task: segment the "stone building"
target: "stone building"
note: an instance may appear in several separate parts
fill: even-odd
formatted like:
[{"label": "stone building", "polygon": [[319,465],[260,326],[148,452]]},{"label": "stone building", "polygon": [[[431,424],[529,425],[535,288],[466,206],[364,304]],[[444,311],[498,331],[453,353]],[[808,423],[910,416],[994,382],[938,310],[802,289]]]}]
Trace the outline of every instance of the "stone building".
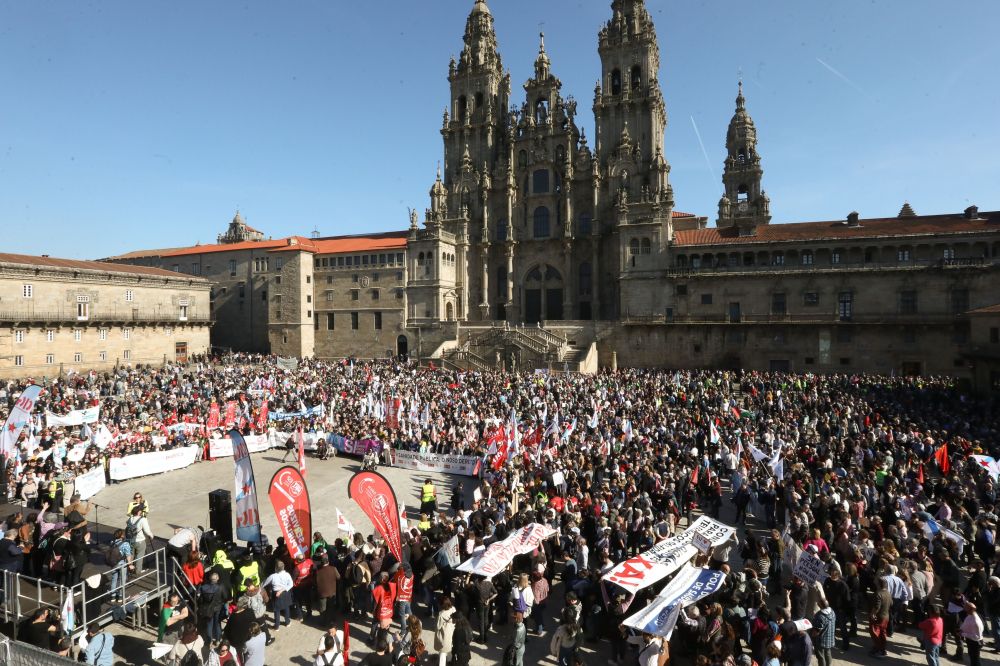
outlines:
[{"label": "stone building", "polygon": [[[163,250],[137,251],[110,258],[106,261],[152,266],[202,277],[211,282],[211,310],[218,324],[213,330],[212,343],[215,348],[301,357],[341,358],[350,356],[369,358],[409,352],[410,343],[404,325],[406,276],[405,255],[407,232],[321,238],[294,236],[278,239],[238,241]],[[230,226],[228,236],[241,217],[237,214]]]},{"label": "stone building", "polygon": [[405,232],[354,237],[265,239],[237,215],[218,245],[132,253],[114,259],[201,275],[212,281],[217,346],[328,358],[406,353],[466,368],[506,367],[593,371],[600,366],[715,367],[806,371],[953,374],[989,387],[994,358],[989,308],[1000,301],[1000,214],[969,207],[963,212],[919,216],[907,202],[896,217],[870,219],[853,212],[836,221],[773,223],[755,122],[740,84],[724,142],[723,189],[713,228],[706,217],[676,210],[663,143],[667,123],[666,102],[659,83],[659,48],[653,22],[643,0],[612,0],[610,18],[598,33],[599,72],[592,105],[595,131],[592,146],[578,122],[578,102],[564,92],[541,36],[532,74],[515,94],[496,39],[493,17],[485,0],[475,0],[466,21],[461,54],[448,65],[449,94],[441,128],[443,156],[422,217],[412,211]]},{"label": "stone building", "polygon": [[0,253],[0,377],[50,377],[69,370],[100,370],[141,363],[185,362],[190,356],[207,352],[212,321],[209,306],[210,285],[205,279],[154,268]]}]

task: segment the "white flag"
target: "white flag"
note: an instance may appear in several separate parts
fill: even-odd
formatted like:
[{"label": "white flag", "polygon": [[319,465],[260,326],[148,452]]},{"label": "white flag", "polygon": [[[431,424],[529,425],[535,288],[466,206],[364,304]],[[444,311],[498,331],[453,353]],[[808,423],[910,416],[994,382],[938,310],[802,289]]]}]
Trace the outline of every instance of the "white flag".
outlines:
[{"label": "white flag", "polygon": [[351,538],[355,534],[356,530],[349,520],[344,516],[339,509],[336,509],[337,527],[339,531],[346,532]]}]

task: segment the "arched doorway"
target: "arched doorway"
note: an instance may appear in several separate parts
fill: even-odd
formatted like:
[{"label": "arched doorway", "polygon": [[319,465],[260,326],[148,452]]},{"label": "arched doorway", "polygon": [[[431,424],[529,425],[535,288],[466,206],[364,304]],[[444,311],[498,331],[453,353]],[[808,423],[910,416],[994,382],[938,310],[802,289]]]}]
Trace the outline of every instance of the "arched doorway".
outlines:
[{"label": "arched doorway", "polygon": [[563,320],[563,293],[564,287],[563,278],[560,272],[552,266],[545,264],[541,264],[528,271],[523,282],[524,294],[524,318],[526,323],[537,323],[543,320]]},{"label": "arched doorway", "polygon": [[397,339],[397,354],[399,358],[404,360],[408,359],[408,338],[404,335],[399,335]]},{"label": "arched doorway", "polygon": [[446,321],[454,321],[454,304],[450,301],[446,303]]}]

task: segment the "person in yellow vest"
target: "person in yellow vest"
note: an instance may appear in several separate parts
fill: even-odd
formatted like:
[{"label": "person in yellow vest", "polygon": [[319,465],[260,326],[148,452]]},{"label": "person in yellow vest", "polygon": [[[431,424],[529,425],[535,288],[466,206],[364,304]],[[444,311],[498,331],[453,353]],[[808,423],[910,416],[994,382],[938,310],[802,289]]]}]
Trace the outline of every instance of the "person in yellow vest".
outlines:
[{"label": "person in yellow vest", "polygon": [[244,593],[250,584],[259,585],[261,581],[259,564],[248,555],[240,561],[240,566],[237,572],[238,583],[237,588],[239,593]]},{"label": "person in yellow vest", "polygon": [[140,507],[142,517],[148,518],[149,508],[149,503],[146,501],[141,493],[135,492],[133,499],[128,505],[127,512],[127,516],[131,517],[135,508]]},{"label": "person in yellow vest", "polygon": [[417,527],[421,532],[425,532],[431,528],[431,524],[430,519],[428,515],[422,513],[419,521]]},{"label": "person in yellow vest", "polygon": [[433,515],[436,511],[436,491],[432,482],[429,478],[424,481],[421,494],[421,506],[420,513],[423,514]]},{"label": "person in yellow vest", "polygon": [[55,512],[60,513],[64,510],[64,495],[65,485],[63,481],[50,472],[46,490],[47,492],[49,503]]}]

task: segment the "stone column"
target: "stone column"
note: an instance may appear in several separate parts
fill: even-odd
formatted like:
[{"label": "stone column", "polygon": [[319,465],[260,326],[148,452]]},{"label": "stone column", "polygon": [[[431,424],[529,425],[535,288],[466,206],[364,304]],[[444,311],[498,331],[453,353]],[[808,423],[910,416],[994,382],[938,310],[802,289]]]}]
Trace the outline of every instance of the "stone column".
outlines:
[{"label": "stone column", "polygon": [[483,321],[490,319],[489,290],[489,276],[488,253],[488,244],[484,244],[481,254],[482,274],[482,282],[480,308]]},{"label": "stone column", "polygon": [[563,270],[564,274],[563,313],[563,320],[575,319],[572,312],[573,296],[573,284],[575,283],[572,272],[571,255],[572,243],[568,238],[563,245]]},{"label": "stone column", "polygon": [[612,371],[617,371],[618,368],[617,353],[616,351],[612,351],[611,356],[611,367]]},{"label": "stone column", "polygon": [[507,294],[505,306],[508,321],[516,321],[513,311],[514,309],[513,303],[514,303],[513,293],[514,287],[514,244],[508,241],[507,248]]}]

